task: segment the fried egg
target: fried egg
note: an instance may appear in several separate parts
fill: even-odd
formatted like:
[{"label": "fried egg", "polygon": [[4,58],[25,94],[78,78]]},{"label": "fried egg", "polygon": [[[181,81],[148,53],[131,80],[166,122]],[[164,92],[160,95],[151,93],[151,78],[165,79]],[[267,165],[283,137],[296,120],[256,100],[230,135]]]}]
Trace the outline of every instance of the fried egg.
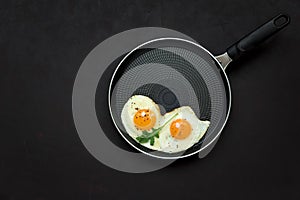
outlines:
[{"label": "fried egg", "polygon": [[164,115],[163,118],[164,118],[162,123],[167,122],[160,132],[159,141],[160,147],[160,151],[169,153],[173,153],[183,151],[189,148],[199,141],[203,136],[207,130],[209,126],[210,122],[208,121],[203,121],[199,120],[192,109],[188,106],[184,106],[176,109]]},{"label": "fried egg", "polygon": [[[153,150],[157,150],[168,153],[174,153],[186,150],[192,146],[200,140],[208,129],[210,122],[208,121],[200,121],[192,109],[188,106],[179,107],[168,113],[163,116],[161,115],[159,107],[153,100],[148,97],[141,95],[133,95],[125,104],[121,113],[121,119],[126,132],[134,139],[142,145]],[[148,137],[157,132],[156,137],[152,137],[152,143],[150,138],[142,141],[138,138],[145,136],[145,132]]]},{"label": "fried egg", "polygon": [[[143,131],[151,131],[153,127],[155,129],[159,127],[161,119],[161,115],[159,107],[153,100],[146,96],[140,95],[134,95],[126,102],[122,110],[121,114],[121,118],[123,125],[127,132],[135,141],[137,137],[142,135]],[[156,139],[154,145],[150,145],[150,141],[141,145],[143,145],[151,149],[158,150],[159,146]]]}]

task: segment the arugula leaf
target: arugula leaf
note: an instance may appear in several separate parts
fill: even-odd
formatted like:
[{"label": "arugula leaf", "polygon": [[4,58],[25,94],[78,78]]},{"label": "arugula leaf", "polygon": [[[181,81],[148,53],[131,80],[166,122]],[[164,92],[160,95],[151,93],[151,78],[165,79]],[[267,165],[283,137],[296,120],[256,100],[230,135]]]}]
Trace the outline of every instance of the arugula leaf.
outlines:
[{"label": "arugula leaf", "polygon": [[141,134],[145,135],[149,135],[150,133],[145,130],[141,132],[143,133]]},{"label": "arugula leaf", "polygon": [[150,139],[150,145],[153,146],[155,141],[155,138],[159,138],[159,133],[163,128],[166,125],[175,117],[179,114],[177,113],[169,119],[164,125],[156,129],[154,128],[152,128],[152,132],[145,131],[147,130],[142,131],[142,135],[137,137],[136,136],[136,140],[140,143],[147,143]]},{"label": "arugula leaf", "polygon": [[136,138],[137,139],[139,143],[147,143],[149,140],[149,138],[146,138],[141,136]]},{"label": "arugula leaf", "polygon": [[154,144],[154,137],[151,137],[150,140],[150,145],[153,146]]}]

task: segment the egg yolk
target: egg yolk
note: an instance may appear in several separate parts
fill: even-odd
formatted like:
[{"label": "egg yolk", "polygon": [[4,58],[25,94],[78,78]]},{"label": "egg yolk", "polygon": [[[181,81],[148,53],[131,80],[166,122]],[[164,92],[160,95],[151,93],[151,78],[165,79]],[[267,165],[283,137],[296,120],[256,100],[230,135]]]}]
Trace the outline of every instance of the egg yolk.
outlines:
[{"label": "egg yolk", "polygon": [[171,136],[177,139],[184,139],[188,137],[191,133],[192,129],[190,123],[184,119],[177,119],[173,121],[170,126],[170,130]]},{"label": "egg yolk", "polygon": [[141,109],[137,111],[134,116],[134,123],[137,128],[141,130],[148,130],[154,127],[156,121],[156,117],[154,113],[148,109]]}]

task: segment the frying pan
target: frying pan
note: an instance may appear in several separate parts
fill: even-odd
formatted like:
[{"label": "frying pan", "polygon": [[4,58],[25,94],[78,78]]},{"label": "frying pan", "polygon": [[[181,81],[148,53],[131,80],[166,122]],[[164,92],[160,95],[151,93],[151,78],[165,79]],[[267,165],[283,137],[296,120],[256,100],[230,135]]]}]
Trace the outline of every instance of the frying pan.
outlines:
[{"label": "frying pan", "polygon": [[[109,108],[112,120],[116,128],[123,138],[132,146],[139,151],[151,156],[164,159],[176,159],[186,157],[198,153],[206,148],[214,142],[219,136],[227,121],[230,112],[231,104],[231,92],[230,85],[225,70],[228,64],[254,48],[290,23],[290,16],[283,14],[279,14],[228,48],[225,53],[218,56],[215,56],[202,46],[194,42],[179,38],[158,38],[144,43],[138,46],[128,53],[120,62],[113,73],[109,87],[108,100]],[[138,94],[148,96],[158,104],[162,113],[163,114],[181,106],[190,106],[200,120],[206,120],[210,121],[210,126],[200,141],[185,151],[174,153],[166,153],[149,149],[141,145],[128,135],[122,123],[121,114],[124,105],[130,97]]]}]

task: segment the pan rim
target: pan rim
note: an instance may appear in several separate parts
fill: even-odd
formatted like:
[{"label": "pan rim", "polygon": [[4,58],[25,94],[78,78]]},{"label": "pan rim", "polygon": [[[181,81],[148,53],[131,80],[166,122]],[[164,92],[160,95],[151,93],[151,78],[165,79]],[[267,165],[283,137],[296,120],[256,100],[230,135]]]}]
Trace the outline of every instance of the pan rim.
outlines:
[{"label": "pan rim", "polygon": [[[134,148],[140,152],[147,155],[155,158],[172,160],[173,159],[179,159],[191,156],[196,154],[204,150],[210,146],[220,135],[224,128],[227,123],[228,119],[231,109],[232,97],[230,83],[224,68],[223,68],[221,64],[212,53],[198,43],[185,39],[173,37],[160,37],[162,38],[158,38],[150,40],[141,44],[134,48],[128,53],[124,56],[115,69],[113,74],[111,78],[108,90],[108,103],[110,115],[115,127],[124,140]],[[133,144],[124,136],[116,123],[112,113],[111,104],[111,90],[113,81],[116,74],[119,68],[129,55],[130,55],[138,49],[145,45],[158,41],[162,41],[164,40],[175,40],[185,42],[194,45],[199,48],[200,48],[210,55],[214,60],[216,64],[221,70],[226,80],[229,95],[228,96],[229,100],[228,103],[228,107],[224,123],[218,132],[213,139],[210,140],[205,146],[194,152],[190,153],[186,155],[183,155],[171,157],[159,156],[146,152],[137,147]]]}]

